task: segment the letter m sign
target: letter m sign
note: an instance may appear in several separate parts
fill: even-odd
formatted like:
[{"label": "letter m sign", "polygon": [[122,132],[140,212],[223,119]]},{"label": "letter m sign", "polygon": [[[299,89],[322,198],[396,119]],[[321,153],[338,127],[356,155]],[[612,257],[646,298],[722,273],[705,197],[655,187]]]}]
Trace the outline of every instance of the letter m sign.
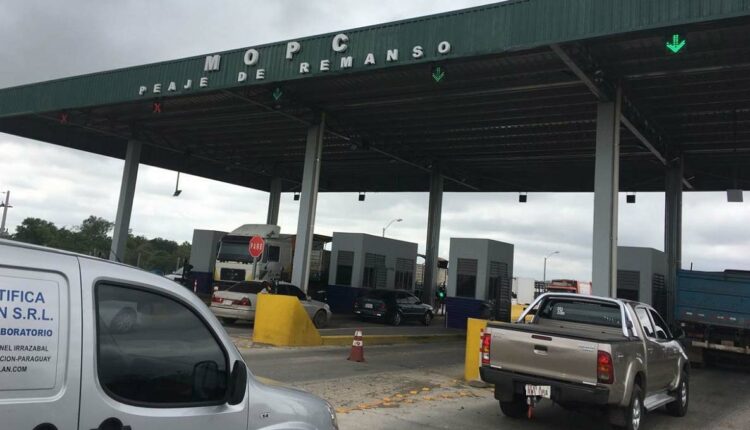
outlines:
[{"label": "letter m sign", "polygon": [[204,71],[207,72],[218,71],[220,68],[220,64],[221,56],[219,54],[206,56],[205,60]]}]

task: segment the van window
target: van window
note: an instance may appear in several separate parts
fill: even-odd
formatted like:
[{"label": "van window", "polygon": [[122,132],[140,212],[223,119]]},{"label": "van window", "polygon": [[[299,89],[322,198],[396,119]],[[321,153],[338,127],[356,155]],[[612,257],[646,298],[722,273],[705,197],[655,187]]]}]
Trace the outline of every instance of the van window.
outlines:
[{"label": "van window", "polygon": [[97,366],[99,381],[110,396],[124,403],[158,407],[181,407],[223,403],[226,396],[228,377],[228,357],[203,320],[183,304],[161,295],[133,288],[100,283],[96,288],[97,342]]}]

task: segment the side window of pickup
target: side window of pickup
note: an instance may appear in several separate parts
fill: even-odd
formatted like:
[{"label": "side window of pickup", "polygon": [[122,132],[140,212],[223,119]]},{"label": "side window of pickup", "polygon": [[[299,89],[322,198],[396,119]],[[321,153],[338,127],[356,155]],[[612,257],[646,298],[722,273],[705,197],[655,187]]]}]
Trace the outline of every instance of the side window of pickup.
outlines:
[{"label": "side window of pickup", "polygon": [[651,338],[655,338],[655,333],[654,328],[650,319],[648,315],[648,311],[642,307],[637,307],[635,310],[641,326],[643,330],[647,337]]},{"label": "side window of pickup", "polygon": [[109,396],[123,403],[149,407],[181,407],[220,404],[225,401],[228,382],[228,355],[204,321],[186,305],[160,294],[136,288],[101,283],[96,286],[97,345],[97,370],[100,383]]},{"label": "side window of pickup", "polygon": [[655,327],[656,338],[660,340],[669,340],[671,337],[667,324],[664,321],[659,314],[652,310],[649,310]]}]

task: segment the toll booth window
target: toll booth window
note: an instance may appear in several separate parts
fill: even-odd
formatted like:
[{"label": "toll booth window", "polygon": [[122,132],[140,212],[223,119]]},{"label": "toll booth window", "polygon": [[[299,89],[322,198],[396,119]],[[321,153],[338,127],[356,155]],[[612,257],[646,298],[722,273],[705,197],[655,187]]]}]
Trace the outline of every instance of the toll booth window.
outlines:
[{"label": "toll booth window", "polygon": [[476,293],[477,275],[477,269],[478,261],[475,259],[463,259],[459,258],[457,262],[457,283],[456,296],[461,297],[475,298]]},{"label": "toll booth window", "polygon": [[96,288],[97,338],[97,367],[99,382],[110,397],[123,403],[149,407],[179,407],[220,404],[225,401],[228,382],[228,358],[225,351],[202,319],[187,307],[167,297],[139,289],[99,283]]}]

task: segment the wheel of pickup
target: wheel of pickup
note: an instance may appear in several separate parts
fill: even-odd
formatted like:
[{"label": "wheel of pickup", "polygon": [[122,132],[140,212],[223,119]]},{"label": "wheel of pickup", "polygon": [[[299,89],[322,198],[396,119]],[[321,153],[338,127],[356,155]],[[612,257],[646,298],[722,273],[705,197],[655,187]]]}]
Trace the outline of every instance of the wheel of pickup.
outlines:
[{"label": "wheel of pickup", "polygon": [[505,401],[500,401],[500,407],[503,414],[508,417],[517,419],[526,417],[528,412],[528,405],[526,401],[523,397],[516,396],[513,401],[503,402]]},{"label": "wheel of pickup", "polygon": [[631,396],[631,399],[629,405],[625,411],[625,426],[618,425],[614,427],[625,430],[640,430],[643,419],[644,412],[643,403],[643,396],[641,388],[639,385],[634,385]]},{"label": "wheel of pickup", "polygon": [[431,322],[433,317],[432,313],[428,311],[428,312],[425,313],[422,319],[422,324],[426,326],[429,326]]},{"label": "wheel of pickup", "polygon": [[680,381],[676,390],[672,393],[676,400],[666,405],[667,413],[676,417],[682,417],[686,415],[689,403],[689,377],[687,372],[683,371],[680,377]]}]

